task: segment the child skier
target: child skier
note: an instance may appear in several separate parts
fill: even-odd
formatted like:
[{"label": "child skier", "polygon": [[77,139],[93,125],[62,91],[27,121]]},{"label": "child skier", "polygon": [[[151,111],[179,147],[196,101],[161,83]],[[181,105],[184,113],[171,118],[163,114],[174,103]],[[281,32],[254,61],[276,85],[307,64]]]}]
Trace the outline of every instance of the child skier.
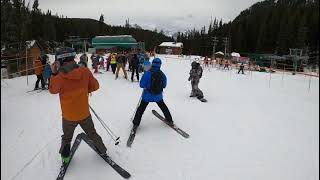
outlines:
[{"label": "child skier", "polygon": [[44,70],[44,81],[46,85],[47,83],[47,89],[49,89],[50,84],[50,80],[52,73],[51,69],[50,62],[51,61],[47,60]]},{"label": "child skier", "polygon": [[98,58],[99,56],[94,55],[96,54],[92,54],[91,58],[92,62],[92,68],[94,69],[94,73],[99,73],[98,68]]},{"label": "child skier", "polygon": [[60,151],[63,163],[68,163],[70,160],[70,148],[75,128],[79,125],[93,142],[100,154],[105,154],[107,150],[101,138],[96,131],[89,111],[88,94],[99,89],[99,84],[89,69],[85,67],[80,67],[74,60],[76,53],[72,48],[66,48],[58,51],[56,55],[56,60],[51,67],[53,76],[50,83],[49,92],[52,94],[59,94],[62,113],[62,125],[63,133]]},{"label": "child skier", "polygon": [[86,62],[86,65],[88,61],[88,57],[86,53],[82,54],[80,57],[80,61],[85,62]]},{"label": "child skier", "polygon": [[190,96],[191,97],[197,97],[200,101],[205,102],[206,102],[206,99],[204,99],[203,93],[199,88],[198,86],[200,78],[202,77],[202,74],[203,70],[199,63],[198,63],[195,61],[194,60],[191,64],[192,67],[189,74],[190,74],[188,81],[191,81],[192,90]]}]

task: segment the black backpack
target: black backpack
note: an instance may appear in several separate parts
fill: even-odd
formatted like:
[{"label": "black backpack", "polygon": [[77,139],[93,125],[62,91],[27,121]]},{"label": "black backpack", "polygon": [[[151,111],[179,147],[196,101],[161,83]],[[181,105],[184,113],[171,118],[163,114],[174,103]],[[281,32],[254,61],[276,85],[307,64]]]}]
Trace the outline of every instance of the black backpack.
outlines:
[{"label": "black backpack", "polygon": [[157,95],[161,93],[162,93],[163,89],[163,76],[161,71],[151,71],[151,85],[149,90],[153,95]]}]

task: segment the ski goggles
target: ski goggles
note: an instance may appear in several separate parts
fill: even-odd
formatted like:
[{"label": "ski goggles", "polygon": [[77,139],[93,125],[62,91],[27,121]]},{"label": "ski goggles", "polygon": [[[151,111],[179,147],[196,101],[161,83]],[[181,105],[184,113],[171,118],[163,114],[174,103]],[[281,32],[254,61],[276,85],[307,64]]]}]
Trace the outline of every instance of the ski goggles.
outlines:
[{"label": "ski goggles", "polygon": [[76,56],[76,52],[72,52],[68,53],[64,53],[59,55],[56,55],[56,59],[61,59],[69,57],[73,57]]}]

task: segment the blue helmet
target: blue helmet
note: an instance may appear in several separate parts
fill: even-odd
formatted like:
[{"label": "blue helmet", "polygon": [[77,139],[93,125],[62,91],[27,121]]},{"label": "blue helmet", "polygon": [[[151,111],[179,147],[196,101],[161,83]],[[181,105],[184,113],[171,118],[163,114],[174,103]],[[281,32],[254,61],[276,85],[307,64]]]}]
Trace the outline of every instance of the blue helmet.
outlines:
[{"label": "blue helmet", "polygon": [[143,65],[146,66],[148,66],[152,64],[148,61],[144,61]]},{"label": "blue helmet", "polygon": [[153,59],[152,63],[152,67],[156,67],[160,68],[162,63],[160,58],[157,58]]}]

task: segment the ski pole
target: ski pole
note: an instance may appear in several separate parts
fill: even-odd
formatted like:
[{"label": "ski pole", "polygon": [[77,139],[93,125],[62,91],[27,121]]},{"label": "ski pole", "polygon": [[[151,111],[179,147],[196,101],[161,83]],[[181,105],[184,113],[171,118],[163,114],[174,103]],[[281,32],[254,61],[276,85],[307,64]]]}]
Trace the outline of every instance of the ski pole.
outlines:
[{"label": "ski pole", "polygon": [[[101,120],[101,119],[93,109],[91,106],[89,106],[90,108],[98,119],[104,128],[106,129],[110,136],[115,137],[116,137],[115,133],[113,133],[111,129],[106,125],[104,121]],[[121,137],[119,137],[115,140],[117,140]]]},{"label": "ski pole", "polygon": [[97,114],[91,106],[89,105],[90,108],[100,122],[104,128],[111,137],[114,142],[115,140],[115,145],[118,145],[120,140],[120,137],[117,137],[111,130],[102,120]]},{"label": "ski pole", "polygon": [[132,114],[131,121],[133,121],[133,119],[140,104],[142,99],[143,92],[143,90],[139,100],[133,115]]},{"label": "ski pole", "polygon": [[101,119],[93,109],[90,105],[91,110],[93,111],[95,115],[98,119],[104,128],[114,141],[116,142],[115,145],[118,145],[120,140],[119,141],[120,137],[117,137],[112,131]]}]

